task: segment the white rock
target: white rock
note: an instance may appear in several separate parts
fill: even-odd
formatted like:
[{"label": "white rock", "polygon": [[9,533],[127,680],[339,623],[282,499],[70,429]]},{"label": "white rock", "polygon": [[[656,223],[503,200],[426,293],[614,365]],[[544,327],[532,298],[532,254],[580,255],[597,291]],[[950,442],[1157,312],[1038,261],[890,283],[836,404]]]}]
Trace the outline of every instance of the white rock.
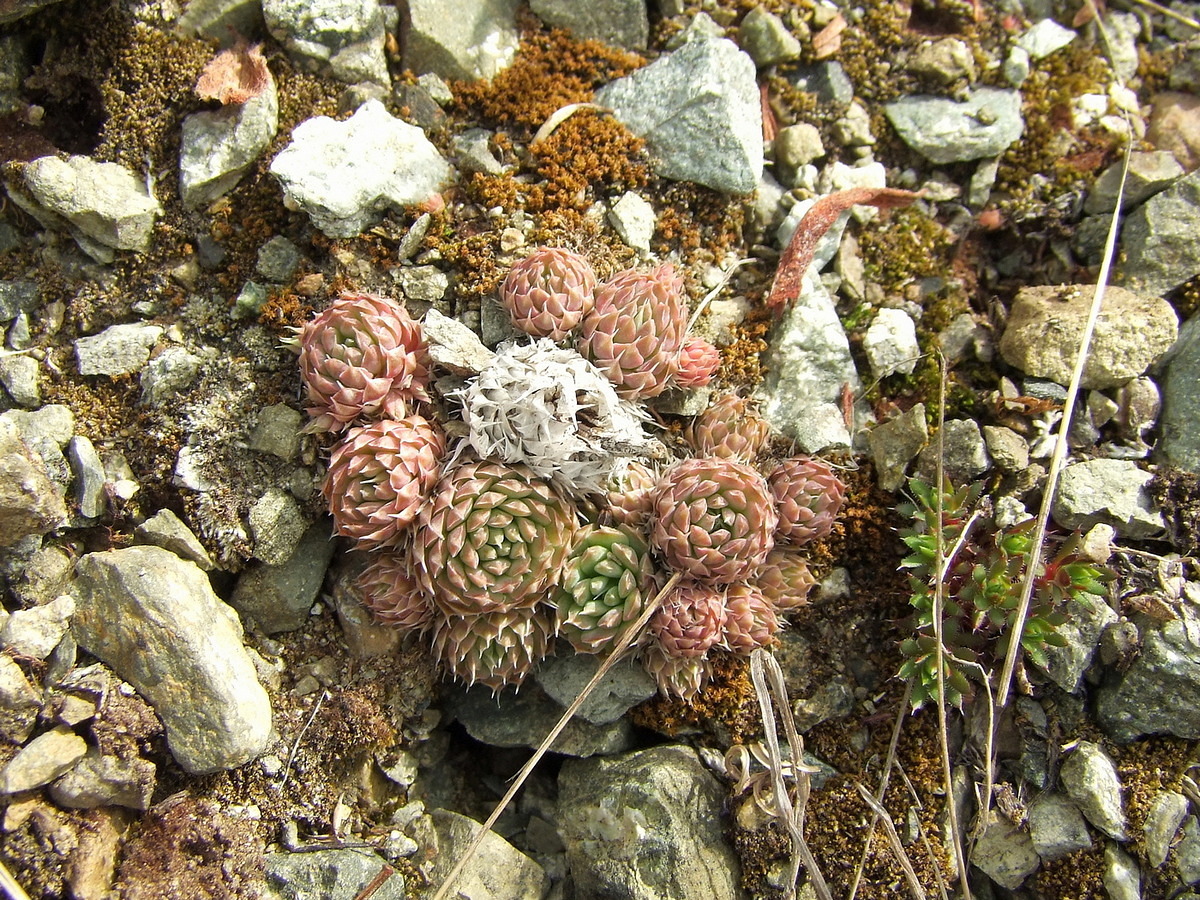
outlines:
[{"label": "white rock", "polygon": [[882,378],[895,373],[911,374],[921,353],[917,339],[915,323],[907,313],[901,309],[883,308],[878,311],[874,320],[864,336],[863,346],[875,378]]}]

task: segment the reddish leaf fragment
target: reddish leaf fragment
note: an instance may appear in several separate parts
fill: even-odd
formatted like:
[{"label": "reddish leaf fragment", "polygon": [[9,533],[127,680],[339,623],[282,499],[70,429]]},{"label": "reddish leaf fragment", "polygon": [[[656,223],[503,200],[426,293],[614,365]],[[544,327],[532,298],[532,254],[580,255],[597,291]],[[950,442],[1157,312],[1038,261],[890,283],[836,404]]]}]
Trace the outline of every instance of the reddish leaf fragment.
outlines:
[{"label": "reddish leaf fragment", "polygon": [[762,117],[762,130],[764,143],[775,140],[778,132],[778,126],[777,119],[771,107],[769,99],[769,88],[768,84],[761,84],[760,89],[760,102]]},{"label": "reddish leaf fragment", "polygon": [[909,205],[921,195],[917,192],[898,189],[861,187],[838,191],[820,198],[805,214],[781,256],[776,275],[766,302],[768,307],[777,315],[799,295],[805,273],[812,261],[817,244],[835,223],[841,214],[855,205],[870,205],[882,210]]},{"label": "reddish leaf fragment", "polygon": [[202,99],[217,100],[224,105],[244,103],[266,91],[271,82],[271,76],[259,44],[251,45],[239,41],[235,46],[221,52],[206,65],[195,86],[195,92]]},{"label": "reddish leaf fragment", "polygon": [[839,52],[841,45],[841,34],[847,27],[847,22],[839,11],[828,24],[813,36],[812,42],[815,59],[823,59],[832,56]]}]

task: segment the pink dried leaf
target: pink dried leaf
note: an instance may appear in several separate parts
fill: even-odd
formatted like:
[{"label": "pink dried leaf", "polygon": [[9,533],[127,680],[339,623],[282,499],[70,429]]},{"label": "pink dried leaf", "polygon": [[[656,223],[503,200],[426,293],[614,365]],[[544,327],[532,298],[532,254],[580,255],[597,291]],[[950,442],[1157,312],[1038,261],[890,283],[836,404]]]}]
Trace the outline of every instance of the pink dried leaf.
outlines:
[{"label": "pink dried leaf", "polygon": [[204,68],[195,87],[195,92],[201,99],[218,101],[224,105],[244,103],[264,93],[271,83],[271,76],[259,44],[249,45],[240,41],[235,46],[220,52]]},{"label": "pink dried leaf", "polygon": [[847,27],[848,23],[841,13],[837,13],[827,25],[814,35],[812,41],[815,59],[824,59],[837,54],[841,47],[841,36]]},{"label": "pink dried leaf", "polygon": [[805,273],[812,262],[817,245],[843,212],[856,205],[870,205],[882,210],[909,205],[921,195],[917,192],[898,189],[861,187],[834,192],[819,199],[803,217],[782,255],[766,304],[777,315],[800,294]]}]

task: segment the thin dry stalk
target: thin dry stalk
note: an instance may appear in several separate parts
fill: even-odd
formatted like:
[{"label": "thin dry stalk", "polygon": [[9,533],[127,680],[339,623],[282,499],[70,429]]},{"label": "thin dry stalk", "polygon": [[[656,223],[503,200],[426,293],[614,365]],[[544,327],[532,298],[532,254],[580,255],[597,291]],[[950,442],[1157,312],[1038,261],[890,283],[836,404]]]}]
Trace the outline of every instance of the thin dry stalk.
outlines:
[{"label": "thin dry stalk", "polygon": [[681,576],[676,572],[663,586],[637,620],[626,629],[611,652],[588,683],[565,711],[531,757],[517,774],[512,783],[487,819],[478,826],[470,842],[434,895],[431,900],[445,900],[450,890],[467,865],[474,857],[487,834],[556,739],[586,700],[615,664],[643,633],[650,619],[661,604],[665,596],[676,586]]},{"label": "thin dry stalk", "polygon": [[[773,783],[775,804],[788,830],[792,843],[791,869],[788,880],[787,900],[794,898],[801,862],[808,872],[809,882],[820,900],[832,900],[832,895],[804,838],[804,819],[811,786],[809,775],[812,770],[804,764],[803,743],[796,729],[788,699],[782,670],[774,656],[760,648],[751,653],[750,672],[760,709]],[[791,768],[795,777],[795,801],[789,794],[783,778],[784,765],[775,724],[775,703],[778,705],[791,755]]]},{"label": "thin dry stalk", "polygon": [[[918,819],[917,823],[918,833],[926,853],[932,864],[932,869],[940,897],[944,900],[949,900],[945,881],[942,875],[939,862],[925,829]],[[896,768],[904,785],[917,809],[924,808],[914,786],[902,767],[896,762]]]},{"label": "thin dry stalk", "polygon": [[889,844],[903,872],[911,894],[918,900],[927,900],[927,896],[903,847],[891,816],[882,805],[870,793],[862,784],[856,782],[855,786],[864,802],[870,807],[883,825],[888,838]]},{"label": "thin dry stalk", "polygon": [[32,900],[29,896],[13,876],[5,864],[0,861],[0,889],[2,889],[9,900]]}]

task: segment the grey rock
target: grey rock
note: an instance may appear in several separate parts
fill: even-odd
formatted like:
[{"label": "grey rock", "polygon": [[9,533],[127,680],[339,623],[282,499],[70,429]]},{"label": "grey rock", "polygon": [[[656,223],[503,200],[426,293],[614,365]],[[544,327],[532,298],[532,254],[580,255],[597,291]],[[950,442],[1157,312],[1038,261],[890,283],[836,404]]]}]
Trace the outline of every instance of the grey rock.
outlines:
[{"label": "grey rock", "polygon": [[168,550],[183,559],[193,562],[206,571],[212,570],[213,564],[211,558],[193,531],[170,510],[163,508],[136,527],[135,536],[140,543],[152,545]]},{"label": "grey rock", "polygon": [[[456,881],[451,895],[485,900],[542,900],[548,887],[548,879],[543,868],[494,832],[488,832],[475,856]],[[431,884],[441,884],[474,835],[479,825],[475,820],[444,809],[436,809],[431,812],[432,831],[436,844],[425,872]]]},{"label": "grey rock", "polygon": [[235,37],[250,40],[265,34],[261,0],[189,0],[183,14],[175,21],[175,27],[184,35],[216,40],[223,46],[232,46],[235,42]]},{"label": "grey rock", "polygon": [[25,563],[24,570],[9,583],[13,594],[23,607],[41,606],[49,603],[68,590],[69,582],[73,572],[75,557],[62,548],[50,543],[34,552]]},{"label": "grey rock", "polygon": [[0,356],[0,382],[11,399],[21,407],[35,408],[41,405],[41,393],[39,379],[39,364],[37,360],[27,355],[13,355],[9,356]]},{"label": "grey rock", "polygon": [[1110,843],[1105,847],[1103,881],[1109,900],[1142,900],[1140,869],[1136,860],[1118,846]]},{"label": "grey rock", "polygon": [[469,4],[460,4],[450,16],[442,0],[409,0],[401,35],[404,48],[404,65],[418,74],[434,73],[446,80],[472,80],[492,78],[511,64],[519,48],[519,33],[516,20],[518,0],[478,0]]},{"label": "grey rock", "polygon": [[257,253],[255,272],[269,282],[284,283],[290,280],[299,266],[302,259],[301,251],[292,241],[281,235],[276,235],[260,247]]},{"label": "grey rock", "polygon": [[205,110],[188,115],[183,121],[180,154],[180,194],[185,208],[195,209],[212,202],[232,189],[267,148],[275,136],[278,124],[278,96],[274,80],[268,74],[268,86],[262,93],[242,103],[229,104],[215,110]]},{"label": "grey rock", "polygon": [[1040,865],[1040,859],[1027,832],[993,810],[990,814],[990,819],[974,848],[971,862],[1001,887],[1011,890],[1017,889]]},{"label": "grey rock", "polygon": [[[11,410],[0,415],[0,422],[6,422],[16,429],[16,434],[32,453],[39,457],[48,476],[62,494],[70,483],[71,471],[62,451],[74,433],[74,416],[68,407],[58,404],[50,404],[33,411]],[[0,426],[0,435],[5,430],[5,426]],[[5,462],[15,464],[15,458]],[[0,447],[5,442],[0,437]]]},{"label": "grey rock", "polygon": [[944,423],[940,445],[936,434],[931,437],[929,442],[918,458],[918,475],[928,483],[938,483],[936,478],[938,455],[942,456],[944,474],[956,485],[968,484],[987,471],[991,464],[984,439],[978,424],[972,420],[949,420]]},{"label": "grey rock", "polygon": [[728,791],[702,764],[693,749],[669,745],[635,752],[613,759],[567,760],[559,775],[559,828],[566,847],[568,865],[579,896],[627,898],[631,900],[656,900],[663,897],[692,898],[743,898],[737,859],[723,835],[722,814]]},{"label": "grey rock", "polygon": [[254,556],[268,565],[279,566],[291,559],[301,538],[309,524],[295,499],[289,493],[273,487],[262,495],[253,505],[249,511],[248,517],[251,535],[254,541]]},{"label": "grey rock", "polygon": [[1200,738],[1200,619],[1190,606],[1183,606],[1179,618],[1143,629],[1141,650],[1124,675],[1102,686],[1098,695],[1097,716],[1105,731],[1119,741],[1131,741],[1144,734],[1168,734],[1192,740]]},{"label": "grey rock", "polygon": [[[319,229],[331,237],[352,237],[379,221],[385,210],[423,203],[450,179],[450,168],[420,129],[392,117],[379,101],[369,101],[343,123],[324,116],[310,118],[294,129],[291,143],[271,162],[270,171],[280,182],[287,206],[305,210]],[[363,159],[374,161],[369,167],[361,165]]]},{"label": "grey rock", "polygon": [[[490,689],[479,686],[469,689],[455,688],[447,699],[446,708],[475,739],[496,747],[537,747],[561,717],[564,708],[540,691],[525,685],[520,691],[506,690],[494,695]],[[552,750],[565,755],[579,757],[618,753],[629,749],[633,744],[632,726],[624,718],[605,725],[595,725],[575,717],[568,723],[552,746]]]},{"label": "grey rock", "polygon": [[763,171],[761,104],[753,61],[729,40],[694,40],[628,76],[607,84],[596,93],[596,102],[612,109],[617,119],[646,142],[657,172],[665,178],[695,182],[722,192],[750,194],[756,187]]},{"label": "grey rock", "polygon": [[832,124],[830,131],[835,140],[840,146],[855,148],[872,146],[877,142],[871,128],[870,113],[857,101],[852,101],[847,107],[845,113]]},{"label": "grey rock", "polygon": [[824,61],[811,66],[800,67],[789,79],[793,86],[799,90],[816,95],[819,101],[838,106],[848,106],[854,98],[854,86],[840,62],[834,61]]},{"label": "grey rock", "polygon": [[1200,881],[1200,821],[1194,816],[1189,816],[1185,819],[1182,829],[1182,836],[1175,849],[1177,870],[1180,878],[1185,884],[1195,884]]},{"label": "grey rock", "polygon": [[259,315],[269,299],[270,293],[266,286],[253,281],[246,281],[234,300],[230,313],[231,318],[238,320],[253,319]]},{"label": "grey rock", "polygon": [[1123,841],[1128,839],[1125,814],[1122,801],[1120,780],[1113,761],[1098,744],[1080,740],[1067,757],[1060,770],[1060,777],[1063,787],[1089,822],[1114,840]]},{"label": "grey rock", "polygon": [[203,361],[202,357],[192,353],[182,347],[169,347],[149,361],[142,370],[140,377],[141,393],[139,402],[145,406],[158,407],[183,392],[193,384],[199,374]]},{"label": "grey rock", "polygon": [[639,195],[631,191],[626,191],[611,207],[608,218],[619,236],[626,245],[638,251],[645,256],[650,254],[650,245],[657,223],[657,217],[651,204]]},{"label": "grey rock", "polygon": [[1188,812],[1189,804],[1187,798],[1181,793],[1170,790],[1162,790],[1156,794],[1146,814],[1144,826],[1143,841],[1149,866],[1153,868],[1159,868],[1165,863],[1170,852],[1172,842]]},{"label": "grey rock", "polygon": [[1029,76],[1031,69],[1031,63],[1029,55],[1026,51],[1018,47],[1012,47],[1004,62],[1002,70],[1006,81],[1015,88],[1019,88]]},{"label": "grey rock", "polygon": [[1104,14],[1107,35],[1106,42],[1114,75],[1120,84],[1124,84],[1135,77],[1139,65],[1138,36],[1142,27],[1140,17],[1130,12],[1109,11]]},{"label": "grey rock", "polygon": [[[1095,290],[1091,285],[1030,287],[1021,289],[1016,295],[999,348],[1006,362],[1030,375],[1068,385]],[[1140,375],[1165,356],[1178,336],[1178,319],[1167,301],[1115,287],[1107,288],[1080,384],[1086,389],[1114,388]]]},{"label": "grey rock", "polygon": [[[41,213],[49,227],[63,220],[83,250],[101,262],[111,261],[114,249],[142,252],[148,251],[155,220],[163,212],[156,199],[150,195],[143,180],[117,163],[101,162],[82,156],[72,156],[64,160],[53,155],[36,159],[27,164],[22,173],[23,183],[33,203],[32,212]],[[10,184],[10,196],[19,203],[26,199]]]},{"label": "grey rock", "polygon": [[[496,355],[484,345],[474,331],[462,323],[431,308],[422,319],[423,331],[428,342],[431,362],[457,375],[476,375],[494,361]],[[502,311],[506,319],[512,324],[506,311]]]},{"label": "grey rock", "polygon": [[67,446],[67,456],[73,470],[75,481],[75,494],[81,517],[95,519],[103,515],[107,507],[105,490],[106,478],[103,464],[91,440],[82,435],[74,435]]},{"label": "grey rock", "polygon": [[250,437],[249,446],[253,451],[275,456],[285,461],[292,461],[298,456],[303,422],[303,414],[284,403],[264,407],[259,413]]},{"label": "grey rock", "polygon": [[1012,473],[1020,472],[1027,468],[1030,458],[1028,441],[1013,430],[1002,426],[988,426],[981,427],[988,453],[995,465],[1003,472]]},{"label": "grey rock", "polygon": [[242,641],[242,628],[234,611],[216,596],[201,568],[158,547],[135,547],[87,554],[79,560],[76,570],[77,610],[71,625],[78,644],[106,663],[152,705],[164,723],[169,751],[185,770],[196,775],[239,766],[263,752],[271,732],[271,705]]},{"label": "grey rock", "polygon": [[928,434],[924,404],[918,403],[910,409],[875,427],[868,434],[868,442],[875,465],[879,487],[890,492],[898,490],[904,483],[907,466],[927,444]]},{"label": "grey rock", "polygon": [[11,321],[23,312],[30,313],[40,305],[41,299],[41,290],[36,282],[24,280],[0,280],[0,323],[6,323]]},{"label": "grey rock", "polygon": [[1029,805],[1028,812],[1029,831],[1034,848],[1042,860],[1047,862],[1059,859],[1073,852],[1091,847],[1092,839],[1082,814],[1070,798],[1061,793],[1049,792],[1039,796]]},{"label": "grey rock", "polygon": [[1025,127],[1021,114],[1021,95],[1015,90],[982,87],[973,90],[963,102],[929,95],[908,96],[884,106],[884,110],[890,122],[907,145],[935,164],[944,164],[998,156],[1020,137]]},{"label": "grey rock", "polygon": [[87,809],[114,805],[142,811],[147,810],[156,782],[156,766],[148,760],[137,757],[125,758],[102,754],[94,748],[67,773],[51,785],[50,796],[61,806],[73,809]]},{"label": "grey rock", "polygon": [[777,164],[791,170],[795,170],[825,156],[826,151],[822,143],[820,132],[815,126],[809,123],[799,123],[779,129],[774,144],[775,159]]},{"label": "grey rock", "polygon": [[490,175],[501,175],[505,169],[492,152],[490,145],[492,133],[484,128],[470,128],[460,134],[455,135],[451,141],[455,154],[455,161],[458,169],[465,174],[480,173]]},{"label": "grey rock", "polygon": [[1058,524],[1068,529],[1086,530],[1099,523],[1111,525],[1125,538],[1138,539],[1159,537],[1165,526],[1161,512],[1154,508],[1145,487],[1154,475],[1138,468],[1132,460],[1094,459],[1067,466],[1063,471],[1052,507],[1052,514]]},{"label": "grey rock", "polygon": [[304,531],[294,551],[282,564],[254,566],[243,571],[239,577],[230,601],[235,608],[250,619],[266,634],[295,630],[307,622],[311,608],[320,590],[334,550],[329,523],[319,522]]},{"label": "grey rock", "polygon": [[787,436],[797,441],[803,452],[815,453],[829,446],[848,446],[852,440],[843,416],[841,405],[844,385],[857,395],[861,386],[844,329],[838,316],[834,299],[818,280],[809,275],[799,296],[782,314],[764,360],[767,373],[757,392],[760,409],[766,420]]},{"label": "grey rock", "polygon": [[809,696],[797,698],[793,705],[793,713],[797,730],[802,735],[817,725],[827,721],[849,715],[855,706],[853,693],[845,681],[836,679],[825,682],[816,688]]},{"label": "grey rock", "polygon": [[951,85],[960,80],[974,81],[976,76],[975,62],[970,49],[965,42],[957,38],[946,37],[939,40],[923,42],[913,51],[906,68],[914,74],[945,86]]},{"label": "grey rock", "polygon": [[[1169,186],[1184,174],[1184,170],[1170,151],[1135,151],[1130,154],[1128,177],[1124,184],[1121,209],[1125,212],[1142,203],[1155,194]],[[1124,162],[1111,165],[1099,176],[1085,200],[1084,210],[1087,215],[1102,215],[1110,213],[1116,208],[1117,194],[1121,186]]]},{"label": "grey rock", "polygon": [[360,564],[343,566],[333,580],[333,587],[330,593],[333,607],[346,642],[347,649],[354,657],[363,658],[395,653],[406,637],[405,631],[377,620],[364,604],[362,592],[353,581],[366,567],[366,560],[361,558],[355,561]]},{"label": "grey rock", "polygon": [[[300,853],[276,852],[265,854],[266,900],[339,900],[360,896],[383,872],[387,862],[372,851],[361,849],[337,848]],[[370,894],[373,900],[406,900],[406,883],[403,875],[393,869]]]},{"label": "grey rock", "polygon": [[[626,661],[615,665],[588,697],[576,714],[579,718],[596,725],[604,725],[617,721],[632,707],[657,694],[657,684],[641,665]],[[547,658],[535,672],[536,681],[548,695],[564,708],[572,703],[595,674],[603,660],[589,653]]]},{"label": "grey rock", "polygon": [[1048,665],[1044,669],[1052,681],[1069,694],[1081,690],[1084,675],[1090,665],[1104,630],[1117,621],[1118,616],[1102,598],[1086,594],[1067,601],[1063,606],[1063,611],[1068,617],[1066,622],[1058,628],[1058,633],[1068,641],[1065,647],[1050,646],[1045,648]]},{"label": "grey rock", "polygon": [[394,275],[405,297],[411,301],[433,304],[443,299],[449,288],[449,277],[434,265],[404,267],[395,272]]},{"label": "grey rock", "polygon": [[268,30],[285,48],[290,56],[301,68],[322,73],[346,84],[368,82],[390,85],[384,49],[386,34],[385,14],[378,0],[263,0],[263,14]]},{"label": "grey rock", "polygon": [[1039,60],[1069,45],[1076,36],[1075,32],[1060,25],[1052,19],[1047,18],[1039,21],[1030,27],[1015,40],[1015,45],[1025,51],[1032,60]]},{"label": "grey rock", "polygon": [[80,373],[85,376],[98,375],[112,376],[137,373],[146,365],[151,349],[163,332],[163,327],[141,323],[129,323],[110,326],[98,334],[76,339],[74,343],[76,357]]},{"label": "grey rock", "polygon": [[581,40],[593,40],[630,50],[645,50],[649,37],[649,25],[645,0],[531,0],[530,8],[547,25],[568,30]]},{"label": "grey rock", "polygon": [[1162,384],[1162,408],[1158,450],[1166,462],[1191,472],[1200,472],[1200,429],[1196,428],[1196,422],[1200,421],[1200,316],[1193,316],[1182,327],[1177,341],[1170,353]]},{"label": "grey rock", "polygon": [[5,621],[0,631],[0,643],[7,649],[21,656],[37,659],[46,659],[66,636],[72,617],[76,610],[76,602],[69,594],[63,594],[45,604],[12,612]]},{"label": "grey rock", "polygon": [[762,68],[798,59],[802,51],[801,42],[788,30],[781,18],[760,6],[756,6],[743,18],[738,31],[738,43],[751,57],[757,66]]},{"label": "grey rock", "polygon": [[33,739],[13,756],[0,772],[0,794],[11,794],[37,788],[49,783],[71,769],[87,753],[87,745],[83,739],[64,726],[58,726]]},{"label": "grey rock", "polygon": [[0,738],[9,743],[21,745],[26,741],[31,733],[42,705],[42,694],[32,686],[17,663],[9,655],[0,655]]},{"label": "grey rock", "polygon": [[1200,169],[1181,178],[1148,200],[1130,214],[1123,224],[1120,245],[1121,254],[1116,273],[1117,283],[1152,296],[1161,296],[1192,278],[1200,267]]},{"label": "grey rock", "polygon": [[863,339],[863,347],[875,378],[880,379],[896,373],[912,374],[921,353],[916,334],[916,326],[910,315],[901,309],[883,308],[878,310]]}]

